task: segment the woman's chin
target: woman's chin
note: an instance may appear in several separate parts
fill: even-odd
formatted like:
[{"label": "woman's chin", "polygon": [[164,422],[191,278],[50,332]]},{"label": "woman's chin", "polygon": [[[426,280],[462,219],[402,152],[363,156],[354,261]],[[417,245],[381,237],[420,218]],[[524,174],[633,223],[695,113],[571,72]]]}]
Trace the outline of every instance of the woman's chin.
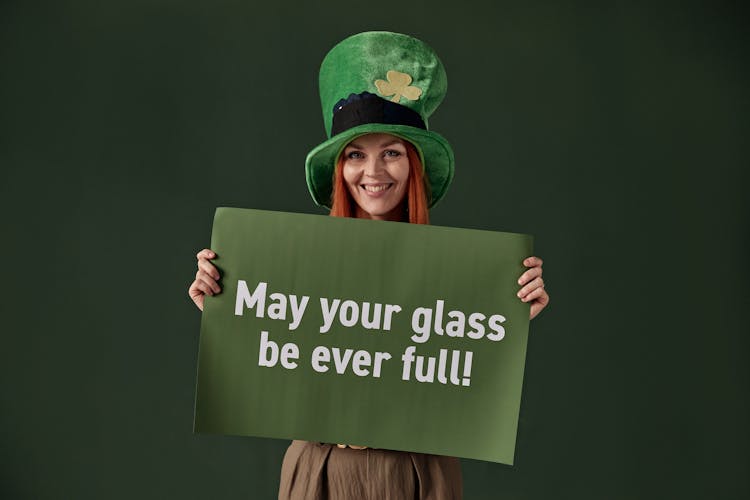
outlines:
[{"label": "woman's chin", "polygon": [[384,203],[364,203],[359,206],[363,216],[375,220],[384,220],[399,221],[403,219],[403,211],[397,202],[388,204]]}]

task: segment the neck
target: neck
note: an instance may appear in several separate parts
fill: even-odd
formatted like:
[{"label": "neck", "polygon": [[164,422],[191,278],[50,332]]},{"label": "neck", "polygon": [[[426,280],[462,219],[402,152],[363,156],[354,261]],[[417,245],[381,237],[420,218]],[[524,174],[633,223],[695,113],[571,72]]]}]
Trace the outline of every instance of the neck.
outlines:
[{"label": "neck", "polygon": [[355,207],[355,218],[377,220],[382,220],[400,222],[408,222],[409,220],[406,204],[401,204],[390,212],[383,214],[373,215],[365,211],[357,205]]}]

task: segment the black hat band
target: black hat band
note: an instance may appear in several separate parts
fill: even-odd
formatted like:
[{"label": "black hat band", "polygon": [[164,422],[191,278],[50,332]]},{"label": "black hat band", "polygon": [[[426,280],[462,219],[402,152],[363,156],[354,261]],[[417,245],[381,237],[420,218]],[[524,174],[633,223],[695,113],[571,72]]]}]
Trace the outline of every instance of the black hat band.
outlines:
[{"label": "black hat band", "polygon": [[352,94],[346,99],[342,99],[334,106],[331,133],[331,137],[349,129],[364,124],[374,123],[410,126],[426,130],[426,126],[420,115],[412,109],[379,97],[369,92],[364,92],[360,94]]}]

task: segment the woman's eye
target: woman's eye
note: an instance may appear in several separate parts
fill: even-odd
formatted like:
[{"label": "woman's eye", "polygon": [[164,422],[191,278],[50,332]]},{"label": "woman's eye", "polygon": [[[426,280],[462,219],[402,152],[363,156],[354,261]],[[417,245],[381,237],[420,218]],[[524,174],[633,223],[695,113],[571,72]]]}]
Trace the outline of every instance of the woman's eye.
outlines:
[{"label": "woman's eye", "polygon": [[386,150],[385,153],[386,156],[393,157],[397,157],[401,155],[401,152],[396,150]]},{"label": "woman's eye", "polygon": [[353,160],[362,159],[364,156],[361,152],[357,151],[353,151],[347,154],[347,156],[348,158]]}]

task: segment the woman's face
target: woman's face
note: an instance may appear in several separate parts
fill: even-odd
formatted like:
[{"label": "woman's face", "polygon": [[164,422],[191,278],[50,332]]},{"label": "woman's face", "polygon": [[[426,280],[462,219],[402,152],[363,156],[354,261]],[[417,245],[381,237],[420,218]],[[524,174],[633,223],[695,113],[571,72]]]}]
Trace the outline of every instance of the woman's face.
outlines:
[{"label": "woman's face", "polygon": [[356,138],[344,148],[343,178],[357,206],[357,217],[384,220],[403,221],[404,208],[403,204],[408,183],[410,166],[404,141],[392,135],[381,133],[373,133]]}]

